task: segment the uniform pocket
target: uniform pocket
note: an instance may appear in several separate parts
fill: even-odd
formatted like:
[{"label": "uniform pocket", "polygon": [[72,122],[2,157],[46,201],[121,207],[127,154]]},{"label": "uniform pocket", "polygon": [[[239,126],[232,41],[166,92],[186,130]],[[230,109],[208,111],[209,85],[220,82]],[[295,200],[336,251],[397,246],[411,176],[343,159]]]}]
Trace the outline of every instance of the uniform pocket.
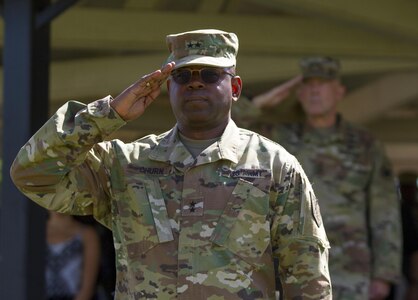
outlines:
[{"label": "uniform pocket", "polygon": [[212,242],[227,249],[242,259],[251,264],[256,264],[267,248],[270,243],[270,225],[267,217],[269,209],[269,199],[268,194],[256,187],[251,183],[244,180],[240,179],[234,189],[230,198],[227,203],[225,208],[211,237]]},{"label": "uniform pocket", "polygon": [[165,204],[160,187],[156,184],[155,179],[140,183],[128,184],[127,188],[119,200],[118,205],[120,220],[120,231],[127,248],[129,258],[134,259],[139,257],[154,247],[159,243],[165,242],[173,240],[172,230],[169,221]]}]

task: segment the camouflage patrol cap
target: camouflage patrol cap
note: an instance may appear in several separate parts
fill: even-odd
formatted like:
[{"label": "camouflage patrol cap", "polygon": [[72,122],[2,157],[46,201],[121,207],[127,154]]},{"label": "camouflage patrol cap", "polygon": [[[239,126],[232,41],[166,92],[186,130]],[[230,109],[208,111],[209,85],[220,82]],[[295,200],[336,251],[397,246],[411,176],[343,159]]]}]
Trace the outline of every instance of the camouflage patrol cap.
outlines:
[{"label": "camouflage patrol cap", "polygon": [[166,41],[170,52],[170,55],[166,61],[166,63],[173,61],[176,63],[175,68],[178,68],[189,65],[200,65],[220,67],[231,67],[236,65],[236,58],[239,43],[236,34],[213,29],[206,29],[191,31],[175,34],[171,34],[166,37]]},{"label": "camouflage patrol cap", "polygon": [[309,57],[301,59],[299,63],[303,74],[303,79],[311,78],[316,77],[327,79],[335,79],[339,77],[340,64],[339,61],[333,58],[329,57],[319,56],[314,57]]}]

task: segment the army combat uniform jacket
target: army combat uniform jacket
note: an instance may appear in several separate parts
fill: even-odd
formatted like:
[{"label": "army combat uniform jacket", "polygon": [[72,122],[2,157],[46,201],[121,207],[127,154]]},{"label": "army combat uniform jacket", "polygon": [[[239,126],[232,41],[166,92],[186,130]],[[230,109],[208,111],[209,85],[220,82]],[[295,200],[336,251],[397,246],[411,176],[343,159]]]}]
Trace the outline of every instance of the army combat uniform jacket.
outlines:
[{"label": "army combat uniform jacket", "polygon": [[103,141],[108,135],[126,123],[110,108],[108,97],[86,105],[73,101],[67,103],[22,147],[11,169],[12,178],[19,189],[35,202],[49,209],[72,214],[90,214],[113,231],[117,270],[116,299],[274,299],[274,269],[272,256],[278,257],[285,299],[331,299],[331,288],[327,265],[328,245],[315,195],[297,160],[280,146],[255,133],[239,128],[231,120],[219,141],[211,145],[194,159],[178,139],[177,127],[159,136],[150,135],[127,145],[119,140]]},{"label": "army combat uniform jacket", "polygon": [[299,160],[310,181],[319,200],[325,228],[331,245],[329,266],[333,287],[334,300],[368,300],[369,283],[372,278],[379,279],[394,283],[400,278],[401,270],[402,240],[400,206],[390,165],[381,145],[366,131],[343,120],[339,115],[336,128],[321,130],[310,128],[302,122],[271,127],[267,135],[282,145]]}]

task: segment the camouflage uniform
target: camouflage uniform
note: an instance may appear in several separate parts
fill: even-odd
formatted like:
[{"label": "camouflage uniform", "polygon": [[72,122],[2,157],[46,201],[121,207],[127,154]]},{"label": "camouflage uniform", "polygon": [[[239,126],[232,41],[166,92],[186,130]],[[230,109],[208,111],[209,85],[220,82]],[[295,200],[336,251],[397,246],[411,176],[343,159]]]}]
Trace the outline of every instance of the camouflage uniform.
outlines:
[{"label": "camouflage uniform", "polygon": [[401,268],[401,230],[399,202],[396,192],[394,180],[389,162],[381,146],[369,133],[339,118],[336,128],[321,130],[309,128],[300,123],[276,127],[272,132],[273,140],[280,142],[287,150],[298,158],[312,184],[320,203],[324,223],[331,246],[329,267],[333,285],[333,299],[362,300],[369,299],[368,292],[370,279],[377,278],[394,283],[399,279]]},{"label": "camouflage uniform", "polygon": [[[329,268],[332,282],[333,298],[340,300],[369,300],[368,291],[371,278],[378,278],[396,284],[401,276],[402,235],[400,209],[400,205],[390,164],[380,143],[366,131],[344,120],[339,115],[337,128],[320,130],[308,127],[305,123],[297,123],[277,125],[263,125],[257,129],[273,140],[278,142],[298,159],[307,175],[319,200],[324,224],[330,244]],[[237,105],[235,112],[239,122],[239,110],[248,105]]]},{"label": "camouflage uniform", "polygon": [[107,136],[126,123],[109,106],[110,96],[86,105],[73,101],[67,103],[36,133],[20,151],[12,167],[11,174],[16,185],[22,192],[41,206],[64,213],[79,214],[90,214],[113,231],[117,270],[116,299],[275,299],[273,256],[278,257],[285,299],[331,299],[331,289],[328,270],[328,244],[316,198],[304,173],[296,159],[277,144],[255,133],[239,128],[231,120],[219,141],[210,146],[194,159],[179,140],[177,127],[159,136],[151,135],[129,144],[117,140],[102,142]]},{"label": "camouflage uniform", "polygon": [[[266,136],[279,143],[299,160],[311,183],[319,202],[325,227],[330,244],[329,268],[332,282],[333,298],[339,300],[368,300],[370,279],[379,279],[397,284],[401,274],[402,246],[402,237],[400,205],[390,164],[380,143],[365,130],[346,121],[338,114],[335,127],[319,129],[310,127],[304,122],[274,125],[261,124],[262,110],[255,108],[248,99],[242,97],[233,108],[233,115],[239,124],[251,124],[255,130],[261,132]],[[329,57],[308,57],[300,61],[303,78],[322,78],[326,80],[338,78],[339,61]],[[252,111],[251,116],[244,111]]]}]

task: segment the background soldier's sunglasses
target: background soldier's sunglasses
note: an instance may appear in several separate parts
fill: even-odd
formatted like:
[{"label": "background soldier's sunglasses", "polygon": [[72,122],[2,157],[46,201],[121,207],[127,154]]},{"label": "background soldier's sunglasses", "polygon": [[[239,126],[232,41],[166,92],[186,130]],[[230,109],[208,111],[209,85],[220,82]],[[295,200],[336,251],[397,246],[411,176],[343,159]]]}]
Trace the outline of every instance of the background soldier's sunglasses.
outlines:
[{"label": "background soldier's sunglasses", "polygon": [[236,76],[222,69],[216,68],[209,68],[195,69],[181,68],[175,70],[171,72],[171,77],[176,83],[181,85],[188,84],[191,80],[194,72],[197,72],[204,83],[210,84],[217,83],[220,79],[223,74],[226,74],[232,77]]}]

